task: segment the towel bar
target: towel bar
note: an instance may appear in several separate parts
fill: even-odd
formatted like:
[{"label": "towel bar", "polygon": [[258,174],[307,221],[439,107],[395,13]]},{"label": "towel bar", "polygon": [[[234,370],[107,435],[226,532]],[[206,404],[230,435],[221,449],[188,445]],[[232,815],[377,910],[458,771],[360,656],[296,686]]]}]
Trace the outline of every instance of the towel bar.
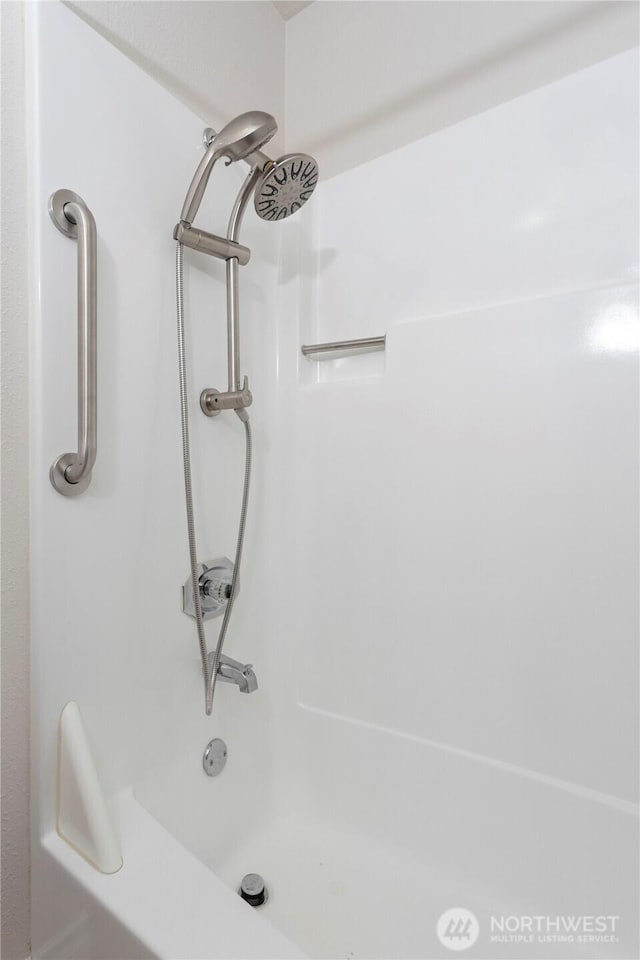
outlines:
[{"label": "towel bar", "polygon": [[311,356],[315,354],[322,354],[338,352],[367,352],[381,350],[385,350],[386,339],[386,335],[374,337],[353,339],[341,341],[328,342],[301,346],[301,351],[304,356]]}]

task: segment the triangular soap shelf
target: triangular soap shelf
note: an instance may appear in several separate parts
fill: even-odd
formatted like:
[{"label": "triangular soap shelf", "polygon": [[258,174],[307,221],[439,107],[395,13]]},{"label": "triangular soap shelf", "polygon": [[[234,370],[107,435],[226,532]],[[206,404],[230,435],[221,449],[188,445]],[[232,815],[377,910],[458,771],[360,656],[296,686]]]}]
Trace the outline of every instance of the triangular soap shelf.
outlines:
[{"label": "triangular soap shelf", "polygon": [[78,705],[75,701],[70,701],[63,709],[60,720],[58,744],[58,795],[57,828],[58,834],[97,869],[106,874],[114,873],[120,869],[123,863],[120,847],[100,783]]}]

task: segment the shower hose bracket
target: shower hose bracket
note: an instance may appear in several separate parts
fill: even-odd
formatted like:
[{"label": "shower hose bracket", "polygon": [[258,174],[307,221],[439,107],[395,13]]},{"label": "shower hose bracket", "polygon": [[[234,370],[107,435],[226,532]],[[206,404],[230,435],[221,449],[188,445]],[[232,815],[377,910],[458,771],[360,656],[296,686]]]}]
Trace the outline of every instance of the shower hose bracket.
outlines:
[{"label": "shower hose bracket", "polygon": [[200,405],[203,412],[206,416],[211,417],[219,415],[224,410],[239,410],[250,406],[252,402],[252,394],[248,387],[248,379],[245,375],[242,390],[220,392],[220,391],[210,388],[203,390],[200,397]]},{"label": "shower hose bracket", "polygon": [[184,245],[205,254],[223,260],[237,259],[239,264],[243,266],[249,262],[251,253],[249,248],[227,238],[224,238],[200,229],[193,227],[189,224],[180,222],[174,228],[173,237]]}]

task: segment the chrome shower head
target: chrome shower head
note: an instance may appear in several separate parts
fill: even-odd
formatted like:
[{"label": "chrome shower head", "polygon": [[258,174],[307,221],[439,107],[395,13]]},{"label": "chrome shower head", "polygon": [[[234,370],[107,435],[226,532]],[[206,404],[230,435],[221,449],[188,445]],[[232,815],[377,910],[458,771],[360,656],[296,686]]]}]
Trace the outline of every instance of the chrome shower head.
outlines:
[{"label": "chrome shower head", "polygon": [[255,210],[262,219],[271,221],[282,220],[294,213],[310,198],[318,182],[318,165],[310,155],[301,154],[288,154],[265,165],[261,179],[257,183],[254,199]]}]

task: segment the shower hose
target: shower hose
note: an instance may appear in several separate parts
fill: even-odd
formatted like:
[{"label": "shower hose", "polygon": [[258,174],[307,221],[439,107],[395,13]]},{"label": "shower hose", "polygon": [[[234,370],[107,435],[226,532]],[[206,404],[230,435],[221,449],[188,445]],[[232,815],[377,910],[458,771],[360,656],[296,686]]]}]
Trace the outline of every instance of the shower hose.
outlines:
[{"label": "shower hose", "polygon": [[187,387],[183,291],[183,245],[177,241],[176,252],[176,287],[178,354],[183,463],[191,582],[194,599],[196,624],[204,681],[206,714],[211,716],[216,685],[218,666],[234,604],[243,550],[252,462],[252,433],[248,414],[245,408],[236,411],[244,425],[246,450],[242,501],[230,595],[227,602],[217,643],[213,655],[209,655],[205,634],[200,595],[193,501]]}]

